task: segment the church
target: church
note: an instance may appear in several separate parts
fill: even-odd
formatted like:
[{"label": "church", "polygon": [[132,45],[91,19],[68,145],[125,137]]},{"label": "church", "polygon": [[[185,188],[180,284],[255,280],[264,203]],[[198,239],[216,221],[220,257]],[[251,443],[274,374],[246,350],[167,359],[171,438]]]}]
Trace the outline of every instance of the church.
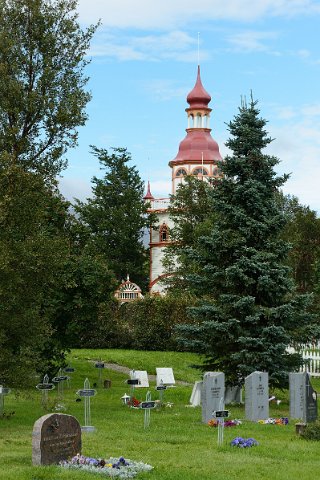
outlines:
[{"label": "church", "polygon": [[[175,194],[177,187],[187,175],[193,175],[202,179],[215,178],[220,176],[217,162],[222,160],[217,142],[211,137],[210,116],[212,109],[208,106],[212,98],[202,85],[200,70],[200,66],[198,66],[196,82],[186,99],[189,105],[186,109],[187,121],[186,136],[180,143],[177,155],[168,163],[171,169],[172,185],[172,194]],[[173,225],[168,213],[170,198],[154,198],[151,192],[151,187],[148,181],[148,188],[144,200],[150,204],[149,211],[157,214],[159,229],[150,228],[150,238],[149,242],[150,252],[150,272],[149,293],[161,295],[165,293],[165,287],[161,281],[166,275],[162,264],[165,248],[170,242],[170,230]]]}]

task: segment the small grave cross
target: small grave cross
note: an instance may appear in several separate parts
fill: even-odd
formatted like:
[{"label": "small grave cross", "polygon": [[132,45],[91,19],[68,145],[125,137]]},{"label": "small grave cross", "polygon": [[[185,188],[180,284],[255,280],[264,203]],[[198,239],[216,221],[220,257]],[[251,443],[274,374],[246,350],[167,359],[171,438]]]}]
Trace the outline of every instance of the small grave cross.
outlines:
[{"label": "small grave cross", "polygon": [[94,366],[98,369],[98,383],[100,387],[102,384],[102,369],[106,368],[104,362],[102,362],[101,357],[98,362],[96,362]]},{"label": "small grave cross", "polygon": [[63,372],[61,367],[58,372],[58,375],[52,379],[52,383],[53,382],[58,384],[58,398],[61,400],[63,400],[64,392],[64,383],[65,381],[70,379],[70,377],[66,375],[63,375]]},{"label": "small grave cross", "polygon": [[[74,369],[71,365],[67,365],[69,366],[65,367],[63,371],[66,373],[70,373],[70,374],[75,372],[75,367]],[[68,376],[67,383],[68,390],[70,388],[71,380],[71,376]]]},{"label": "small grave cross", "polygon": [[55,387],[53,383],[49,383],[49,378],[47,374],[43,377],[43,382],[38,384],[36,387],[37,389],[42,391],[42,399],[41,403],[44,408],[47,408],[48,402],[48,391],[53,390]]},{"label": "small grave cross", "polygon": [[132,370],[131,374],[131,378],[126,381],[127,384],[130,385],[130,403],[132,407],[132,399],[134,396],[135,387],[140,383],[138,378],[136,378],[135,371],[136,370]]},{"label": "small grave cross", "polygon": [[145,411],[144,420],[144,427],[145,429],[149,427],[150,425],[150,421],[151,409],[155,408],[156,404],[154,400],[153,402],[151,399],[151,394],[149,390],[146,395],[146,401],[140,403],[140,408],[144,410]]},{"label": "small grave cross", "polygon": [[156,385],[156,390],[159,391],[159,399],[161,404],[163,403],[163,399],[164,391],[168,388],[166,387],[168,386],[163,384],[163,380],[161,378],[160,383],[157,387]]},{"label": "small grave cross", "polygon": [[91,425],[91,408],[90,401],[91,397],[96,395],[97,393],[96,389],[92,389],[91,390],[89,381],[87,377],[84,382],[84,388],[80,390],[77,391],[77,395],[81,397],[84,397],[84,419],[85,425],[80,428],[84,431],[91,432],[95,430],[95,427]]},{"label": "small grave cross", "polygon": [[217,442],[219,446],[223,444],[224,430],[224,419],[228,417],[229,417],[229,411],[223,409],[224,405],[224,399],[225,398],[221,397],[219,406],[221,410],[217,410],[212,413],[213,417],[217,419],[218,423],[218,440]]}]

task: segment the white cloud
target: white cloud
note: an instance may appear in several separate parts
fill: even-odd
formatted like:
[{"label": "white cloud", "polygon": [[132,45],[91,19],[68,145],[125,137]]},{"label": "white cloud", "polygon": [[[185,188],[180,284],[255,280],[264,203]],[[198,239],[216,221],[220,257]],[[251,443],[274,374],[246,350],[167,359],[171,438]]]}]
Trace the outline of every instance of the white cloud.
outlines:
[{"label": "white cloud", "polygon": [[92,185],[90,181],[84,181],[83,179],[72,177],[73,178],[67,177],[63,177],[59,179],[59,188],[63,196],[68,200],[72,202],[76,198],[82,201],[86,200],[86,198],[91,197],[92,193],[91,189]]},{"label": "white cloud", "polygon": [[293,118],[297,116],[298,114],[296,109],[291,106],[280,106],[282,107],[277,107],[277,117],[282,120],[288,120]]},{"label": "white cloud", "polygon": [[266,40],[275,39],[277,38],[278,34],[273,32],[249,31],[245,31],[229,36],[228,40],[233,46],[236,51],[241,52],[266,52],[279,55],[279,53],[274,51],[266,44]]},{"label": "white cloud", "polygon": [[302,113],[304,116],[311,117],[320,116],[320,104],[318,103],[319,104],[307,105],[303,106],[302,109]]},{"label": "white cloud", "polygon": [[158,180],[154,180],[150,179],[150,184],[152,195],[156,198],[169,198],[169,194],[171,194],[172,190],[172,182],[168,180],[169,181]]},{"label": "white cloud", "polygon": [[85,23],[96,22],[100,17],[104,25],[112,27],[126,28],[130,27],[146,29],[168,29],[180,27],[191,21],[195,22],[226,19],[226,20],[253,21],[264,16],[281,16],[288,17],[298,15],[308,15],[320,13],[320,7],[317,0],[227,0],[200,0],[196,2],[189,0],[134,0],[80,0],[78,9],[81,21]]},{"label": "white cloud", "polygon": [[114,43],[101,43],[99,44],[95,42],[92,47],[90,51],[90,56],[95,57],[111,57],[116,58],[121,61],[142,60],[146,60],[146,55],[141,52],[137,51],[136,49],[131,46],[127,45],[118,45]]},{"label": "white cloud", "polygon": [[290,178],[284,186],[284,192],[292,194],[298,197],[301,203],[308,205],[313,209],[320,212],[320,193],[319,189],[320,167],[320,118],[314,117],[311,107],[307,108],[302,107],[298,112],[297,116],[289,121],[275,125],[269,124],[270,128],[270,135],[275,139],[268,149],[269,153],[273,154],[279,158],[281,163],[278,167],[279,173],[291,173]]},{"label": "white cloud", "polygon": [[311,52],[309,50],[305,49],[301,49],[297,51],[296,50],[296,54],[297,56],[302,58],[303,59],[307,59],[311,57]]},{"label": "white cloud", "polygon": [[[197,50],[197,38],[193,37],[182,31],[177,30],[163,34],[159,34],[131,36],[122,34],[116,35],[115,32],[111,33],[109,29],[99,30],[94,39],[90,52],[90,56],[115,58],[121,61],[141,60],[156,61],[166,59],[172,59],[177,61],[190,62],[196,62],[198,53]],[[207,52],[201,49],[201,60],[205,60],[208,56]]]},{"label": "white cloud", "polygon": [[171,81],[162,79],[150,81],[145,86],[146,91],[151,95],[154,99],[162,101],[166,101],[170,100],[174,98],[184,98],[188,91],[188,87],[182,88],[184,87],[178,87]]}]

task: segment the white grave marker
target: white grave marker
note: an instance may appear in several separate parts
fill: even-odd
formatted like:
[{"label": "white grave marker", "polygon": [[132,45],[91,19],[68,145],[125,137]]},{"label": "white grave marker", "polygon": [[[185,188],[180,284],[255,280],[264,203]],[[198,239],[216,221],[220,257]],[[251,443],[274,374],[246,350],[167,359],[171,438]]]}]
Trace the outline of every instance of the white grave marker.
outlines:
[{"label": "white grave marker", "polygon": [[164,385],[174,385],[175,381],[172,368],[156,368],[156,375],[157,373],[156,380],[157,386]]},{"label": "white grave marker", "polygon": [[203,382],[201,381],[196,381],[193,387],[192,393],[190,399],[190,404],[195,407],[201,405],[201,392],[203,384]]},{"label": "white grave marker", "polygon": [[133,379],[137,379],[139,380],[139,384],[135,385],[136,388],[147,388],[149,387],[149,383],[147,371],[143,371],[131,370],[130,373],[130,378]]}]

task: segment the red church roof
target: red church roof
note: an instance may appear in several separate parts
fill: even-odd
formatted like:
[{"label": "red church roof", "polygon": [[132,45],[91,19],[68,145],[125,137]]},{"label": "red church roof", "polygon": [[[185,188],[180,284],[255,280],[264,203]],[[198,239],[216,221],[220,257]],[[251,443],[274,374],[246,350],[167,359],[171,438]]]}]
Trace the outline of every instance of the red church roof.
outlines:
[{"label": "red church roof", "polygon": [[187,135],[180,143],[178,152],[175,158],[170,162],[170,166],[174,166],[175,162],[181,163],[194,162],[201,162],[202,158],[206,161],[220,160],[222,159],[217,142],[212,137],[209,130],[197,129],[187,129]]},{"label": "red church roof", "polygon": [[[176,156],[169,164],[172,167],[179,164],[199,162],[203,159],[205,163],[220,160],[222,160],[217,142],[211,137],[211,128],[201,127],[195,127],[193,126],[186,129],[187,133],[186,137],[180,142],[179,150]],[[197,79],[194,87],[188,95],[187,100],[190,106],[190,107],[185,110],[190,114],[198,115],[199,110],[203,112],[204,109],[205,111],[202,115],[210,114],[211,110],[208,105],[211,100],[211,96],[209,94],[204,88],[201,81],[200,70],[200,66],[198,66]]]}]

